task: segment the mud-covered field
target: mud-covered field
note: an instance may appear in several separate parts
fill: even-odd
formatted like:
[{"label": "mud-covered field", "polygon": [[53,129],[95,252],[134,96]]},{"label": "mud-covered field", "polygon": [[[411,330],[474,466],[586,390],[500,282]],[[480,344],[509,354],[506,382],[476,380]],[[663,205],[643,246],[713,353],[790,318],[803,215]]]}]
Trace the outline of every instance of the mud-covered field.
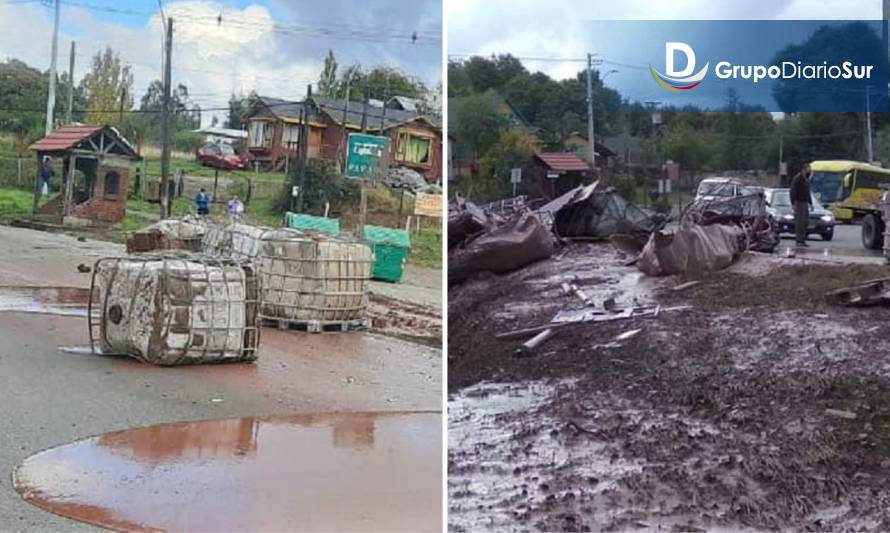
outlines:
[{"label": "mud-covered field", "polygon": [[[890,274],[885,266],[821,265],[754,254],[725,271],[684,278],[647,278],[626,266],[610,246],[587,244],[564,249],[553,258],[506,276],[480,277],[450,289],[449,295],[449,522],[456,532],[482,528],[530,530],[703,529],[890,530],[890,309],[832,307],[823,302],[824,292]],[[612,295],[619,306],[653,304],[684,309],[663,311],[657,318],[596,323],[565,328],[527,358],[512,355],[521,341],[498,342],[495,333],[547,323],[560,309],[581,306],[578,298],[562,294],[559,282],[572,278],[598,302]],[[669,288],[697,278],[702,283],[678,292]],[[641,332],[621,341],[616,336],[637,328]]]}]

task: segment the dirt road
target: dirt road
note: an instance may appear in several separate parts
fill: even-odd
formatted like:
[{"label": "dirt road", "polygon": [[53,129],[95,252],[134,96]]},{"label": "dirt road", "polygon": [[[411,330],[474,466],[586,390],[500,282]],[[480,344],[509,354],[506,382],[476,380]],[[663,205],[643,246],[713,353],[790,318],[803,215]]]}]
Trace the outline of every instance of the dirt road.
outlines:
[{"label": "dirt road", "polygon": [[[890,525],[890,367],[886,308],[856,309],[829,306],[821,299],[826,290],[888,275],[887,267],[876,265],[830,265],[751,254],[727,271],[682,278],[645,279],[632,267],[625,267],[609,245],[575,245],[550,259],[504,277],[479,278],[449,290],[449,523],[454,531],[484,528],[528,530],[703,529],[848,529],[887,530]],[[663,311],[657,318],[579,326],[559,333],[529,358],[512,357],[518,343],[494,341],[494,333],[547,322],[561,308],[580,306],[576,298],[563,295],[558,282],[570,276],[599,302],[612,295],[619,306],[657,304],[664,307],[693,306],[685,310]],[[676,293],[669,288],[694,278],[702,283]],[[639,329],[624,340],[618,335]]]}]

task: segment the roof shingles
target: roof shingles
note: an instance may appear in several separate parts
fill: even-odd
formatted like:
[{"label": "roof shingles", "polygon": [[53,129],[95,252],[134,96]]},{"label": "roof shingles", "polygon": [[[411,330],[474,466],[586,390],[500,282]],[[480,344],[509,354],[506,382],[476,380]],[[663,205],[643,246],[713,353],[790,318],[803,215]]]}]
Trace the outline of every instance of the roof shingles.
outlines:
[{"label": "roof shingles", "polygon": [[547,152],[536,153],[536,157],[551,169],[557,171],[589,171],[590,167],[586,162],[573,153]]}]

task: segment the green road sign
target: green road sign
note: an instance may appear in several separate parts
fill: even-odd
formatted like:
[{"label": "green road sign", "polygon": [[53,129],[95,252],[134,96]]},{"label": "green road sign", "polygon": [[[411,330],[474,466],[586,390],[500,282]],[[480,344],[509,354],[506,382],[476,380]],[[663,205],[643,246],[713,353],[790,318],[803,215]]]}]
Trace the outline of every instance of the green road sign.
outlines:
[{"label": "green road sign", "polygon": [[389,154],[389,138],[384,136],[378,136],[359,133],[351,133],[348,137],[346,169],[345,176],[349,178],[367,179],[371,180],[380,177],[388,166]]}]

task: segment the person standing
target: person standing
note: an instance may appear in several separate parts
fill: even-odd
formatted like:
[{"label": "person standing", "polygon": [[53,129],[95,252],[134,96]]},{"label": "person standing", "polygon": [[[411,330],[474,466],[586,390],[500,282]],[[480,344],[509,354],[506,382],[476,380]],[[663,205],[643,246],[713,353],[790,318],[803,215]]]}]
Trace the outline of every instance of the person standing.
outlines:
[{"label": "person standing", "polygon": [[244,207],[243,203],[240,200],[237,195],[234,195],[229,201],[227,205],[227,209],[230,216],[233,222],[241,221],[243,217]]},{"label": "person standing", "polygon": [[812,197],[810,187],[810,182],[811,172],[809,163],[805,163],[799,173],[794,176],[791,182],[789,192],[794,214],[796,242],[798,246],[809,247],[806,242],[809,222],[809,212],[812,207]]},{"label": "person standing", "polygon": [[41,196],[46,196],[49,194],[51,177],[52,178],[54,174],[50,156],[44,157],[39,169],[39,175],[41,182]]},{"label": "person standing", "polygon": [[204,188],[201,188],[195,197],[194,202],[196,206],[198,215],[209,215],[209,198]]}]

